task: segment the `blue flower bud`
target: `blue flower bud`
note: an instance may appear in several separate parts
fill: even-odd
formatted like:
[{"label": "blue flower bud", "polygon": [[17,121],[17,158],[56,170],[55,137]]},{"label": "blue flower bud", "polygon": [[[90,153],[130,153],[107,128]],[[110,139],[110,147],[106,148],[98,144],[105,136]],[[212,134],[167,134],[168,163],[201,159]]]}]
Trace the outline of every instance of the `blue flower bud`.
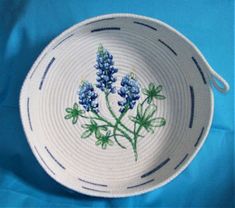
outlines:
[{"label": "blue flower bud", "polygon": [[101,90],[107,92],[115,93],[116,92],[115,87],[114,89],[112,85],[115,81],[116,83],[116,78],[113,76],[116,72],[117,74],[118,69],[113,67],[114,63],[113,61],[113,57],[106,49],[105,50],[101,44],[98,49],[96,63],[95,67],[97,70],[97,80],[96,78],[97,83],[96,86]]},{"label": "blue flower bud", "polygon": [[94,93],[94,87],[88,82],[83,82],[78,93],[79,97],[79,102],[83,107],[86,111],[91,111],[98,112],[98,104],[97,99],[98,95],[95,91]]},{"label": "blue flower bud", "polygon": [[139,92],[140,94],[140,87],[138,81],[133,77],[134,76],[130,74],[125,76],[124,76],[121,81],[121,87],[118,91],[118,94],[125,100],[119,101],[118,100],[118,105],[122,107],[118,110],[122,113],[125,109],[127,106],[129,109],[133,109],[136,103],[136,102],[140,97]]}]

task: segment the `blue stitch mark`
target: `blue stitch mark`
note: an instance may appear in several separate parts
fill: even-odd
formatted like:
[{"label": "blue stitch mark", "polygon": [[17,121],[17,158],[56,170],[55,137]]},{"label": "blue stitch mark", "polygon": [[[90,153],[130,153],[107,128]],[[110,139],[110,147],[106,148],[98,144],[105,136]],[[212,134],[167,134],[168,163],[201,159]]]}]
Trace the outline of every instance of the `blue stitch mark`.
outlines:
[{"label": "blue stitch mark", "polygon": [[75,34],[72,34],[62,40],[55,46],[52,48],[55,49],[57,47],[66,40],[73,36]]},{"label": "blue stitch mark", "polygon": [[121,28],[119,27],[107,27],[103,28],[100,28],[92,30],[90,31],[92,32],[96,32],[108,30],[121,30]]},{"label": "blue stitch mark", "polygon": [[56,173],[52,171],[46,163],[39,153],[35,145],[34,147],[36,152],[41,160],[48,169],[54,176],[55,174]]},{"label": "blue stitch mark", "polygon": [[29,106],[29,102],[30,98],[28,96],[27,101],[27,112],[29,123],[29,125],[32,132],[33,130],[30,116]]},{"label": "blue stitch mark", "polygon": [[200,66],[197,61],[193,56],[192,59],[200,73],[203,80],[204,84],[207,84],[204,74]]},{"label": "blue stitch mark", "polygon": [[165,165],[170,161],[170,158],[168,158],[161,163],[155,168],[141,176],[141,178],[147,177],[148,176],[154,173],[164,166]]},{"label": "blue stitch mark", "polygon": [[190,86],[190,90],[191,100],[191,112],[190,117],[189,128],[192,128],[194,115],[195,101],[194,91],[192,86]]},{"label": "blue stitch mark", "polygon": [[79,180],[86,183],[98,186],[106,187],[108,186],[104,184],[100,184],[87,181],[80,178],[77,179]]},{"label": "blue stitch mark", "polygon": [[82,186],[82,188],[88,190],[98,192],[106,193],[110,193],[110,191],[99,190],[86,187]]},{"label": "blue stitch mark", "polygon": [[65,170],[65,167],[56,159],[48,149],[46,145],[45,148],[48,153],[51,157],[61,168]]},{"label": "blue stitch mark", "polygon": [[143,183],[132,186],[127,187],[127,189],[130,189],[138,187],[145,185],[154,181],[154,179],[150,179],[152,180],[149,180]]},{"label": "blue stitch mark", "polygon": [[42,88],[43,83],[46,76],[51,66],[55,60],[55,58],[53,57],[47,66],[45,71],[43,75],[39,86],[39,90],[43,89]]},{"label": "blue stitch mark", "polygon": [[116,18],[106,18],[104,19],[98,20],[87,23],[86,25],[88,25],[99,22],[107,20],[112,20]]},{"label": "blue stitch mark", "polygon": [[160,39],[158,39],[158,41],[168,48],[176,57],[177,55],[177,54],[170,46]]},{"label": "blue stitch mark", "polygon": [[45,53],[40,60],[34,69],[30,76],[30,80],[31,79],[35,72],[37,68],[43,59],[47,54],[48,53]]},{"label": "blue stitch mark", "polygon": [[188,152],[183,158],[176,166],[174,169],[176,170],[185,160],[188,156]]},{"label": "blue stitch mark", "polygon": [[158,30],[154,27],[147,24],[135,21],[133,23],[137,24],[142,25],[156,31]]},{"label": "blue stitch mark", "polygon": [[198,144],[202,136],[204,131],[204,127],[203,127],[197,140],[195,144],[194,145],[195,148]]}]

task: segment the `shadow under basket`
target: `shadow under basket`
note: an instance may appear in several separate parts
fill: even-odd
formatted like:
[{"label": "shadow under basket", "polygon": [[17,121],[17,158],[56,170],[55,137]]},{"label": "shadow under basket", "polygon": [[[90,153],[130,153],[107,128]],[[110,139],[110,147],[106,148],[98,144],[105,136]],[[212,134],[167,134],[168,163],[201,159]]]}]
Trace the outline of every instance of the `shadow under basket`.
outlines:
[{"label": "shadow under basket", "polygon": [[211,85],[224,94],[229,88],[228,84],[212,69],[199,51],[191,42],[178,32],[164,23],[157,20],[141,16],[126,14],[111,14],[93,18],[82,22],[68,29],[52,41],[43,51],[34,63],[25,80],[20,95],[20,109],[22,121],[29,145],[42,168],[55,180],[66,187],[75,191],[89,195],[103,197],[124,197],[144,193],[160,187],[173,179],[187,167],[199,150],[207,137],[212,121],[214,106],[214,100]]}]

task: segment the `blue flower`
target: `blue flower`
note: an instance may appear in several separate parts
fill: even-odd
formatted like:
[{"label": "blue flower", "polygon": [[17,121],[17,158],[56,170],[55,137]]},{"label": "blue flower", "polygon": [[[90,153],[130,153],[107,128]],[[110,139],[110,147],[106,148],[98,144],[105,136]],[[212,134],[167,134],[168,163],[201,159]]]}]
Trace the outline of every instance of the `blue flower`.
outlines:
[{"label": "blue flower", "polygon": [[118,105],[121,106],[120,110],[119,110],[121,113],[125,111],[127,109],[133,109],[136,103],[136,102],[140,97],[140,87],[138,81],[134,78],[134,74],[128,74],[122,78],[120,91],[119,89],[118,94],[125,99],[122,99],[124,100],[118,102]]},{"label": "blue flower", "polygon": [[97,82],[96,86],[100,89],[106,93],[110,93],[108,92],[114,93],[116,92],[116,88],[112,86],[114,82],[116,82],[117,78],[113,76],[116,72],[117,74],[118,69],[114,67],[113,57],[106,49],[105,50],[101,44],[98,48],[97,55],[97,60],[96,58],[97,63],[96,63],[95,67],[97,70]]},{"label": "blue flower", "polygon": [[90,82],[84,81],[81,85],[78,93],[79,97],[79,103],[83,106],[86,111],[93,111],[97,113],[99,112],[98,108],[98,104],[97,99],[98,95],[94,90],[94,88]]}]

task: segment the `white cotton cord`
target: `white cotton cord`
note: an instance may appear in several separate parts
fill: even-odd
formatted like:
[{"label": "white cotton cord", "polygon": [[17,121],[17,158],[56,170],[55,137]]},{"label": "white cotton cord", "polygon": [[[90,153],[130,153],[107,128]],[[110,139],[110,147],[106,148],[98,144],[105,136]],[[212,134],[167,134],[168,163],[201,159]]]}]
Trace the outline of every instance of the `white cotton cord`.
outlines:
[{"label": "white cotton cord", "polygon": [[[163,22],[147,17],[129,14],[110,14],[86,20],[70,28],[57,37],[45,48],[32,67],[25,80],[20,93],[20,110],[21,118],[28,142],[35,156],[42,167],[53,179],[67,188],[88,195],[102,197],[126,197],[141,194],[163,186],[177,176],[189,165],[200,149],[205,141],[211,126],[214,108],[214,99],[210,83],[221,92],[225,94],[229,89],[229,84],[212,69],[198,49],[184,36]],[[114,66],[119,70],[114,74],[117,79],[114,85],[119,91],[121,86],[129,84],[120,84],[123,77],[131,81],[132,91],[136,91],[137,81],[140,85],[140,97],[133,110],[129,110],[121,120],[122,124],[121,129],[130,134],[140,126],[133,126],[137,110],[137,105],[148,100],[143,89],[160,89],[160,94],[151,93],[155,96],[147,112],[147,101],[143,110],[139,109],[139,114],[146,115],[157,127],[162,121],[163,126],[148,130],[149,119],[139,133],[138,141],[135,145],[123,136],[123,132],[116,132],[121,136],[116,143],[113,137],[107,146],[102,146],[95,133],[90,134],[85,131],[84,126],[93,122],[94,116],[90,111],[80,115],[74,125],[70,116],[80,110],[84,110],[87,103],[80,105],[79,101],[85,98],[79,98],[78,92],[82,83],[91,83],[98,97],[100,116],[110,121],[105,123],[95,120],[99,125],[108,126],[115,124],[115,117],[110,112],[110,108],[118,117],[120,107],[117,101],[124,101],[118,93],[110,94],[108,109],[105,93],[96,87],[97,81],[97,70],[94,66],[97,62],[97,49],[104,52],[100,44],[113,56]],[[82,85],[86,92],[92,90]],[[131,97],[128,91],[123,88],[127,96]],[[118,142],[125,147],[121,148]],[[112,138],[115,133],[111,131]],[[97,68],[102,71],[102,67]],[[93,116],[92,120],[89,116]]]},{"label": "white cotton cord", "polygon": [[228,92],[230,88],[228,82],[225,80],[217,73],[211,68],[209,70],[210,75],[209,73],[210,80],[212,84],[218,91],[222,93],[226,93]]}]

